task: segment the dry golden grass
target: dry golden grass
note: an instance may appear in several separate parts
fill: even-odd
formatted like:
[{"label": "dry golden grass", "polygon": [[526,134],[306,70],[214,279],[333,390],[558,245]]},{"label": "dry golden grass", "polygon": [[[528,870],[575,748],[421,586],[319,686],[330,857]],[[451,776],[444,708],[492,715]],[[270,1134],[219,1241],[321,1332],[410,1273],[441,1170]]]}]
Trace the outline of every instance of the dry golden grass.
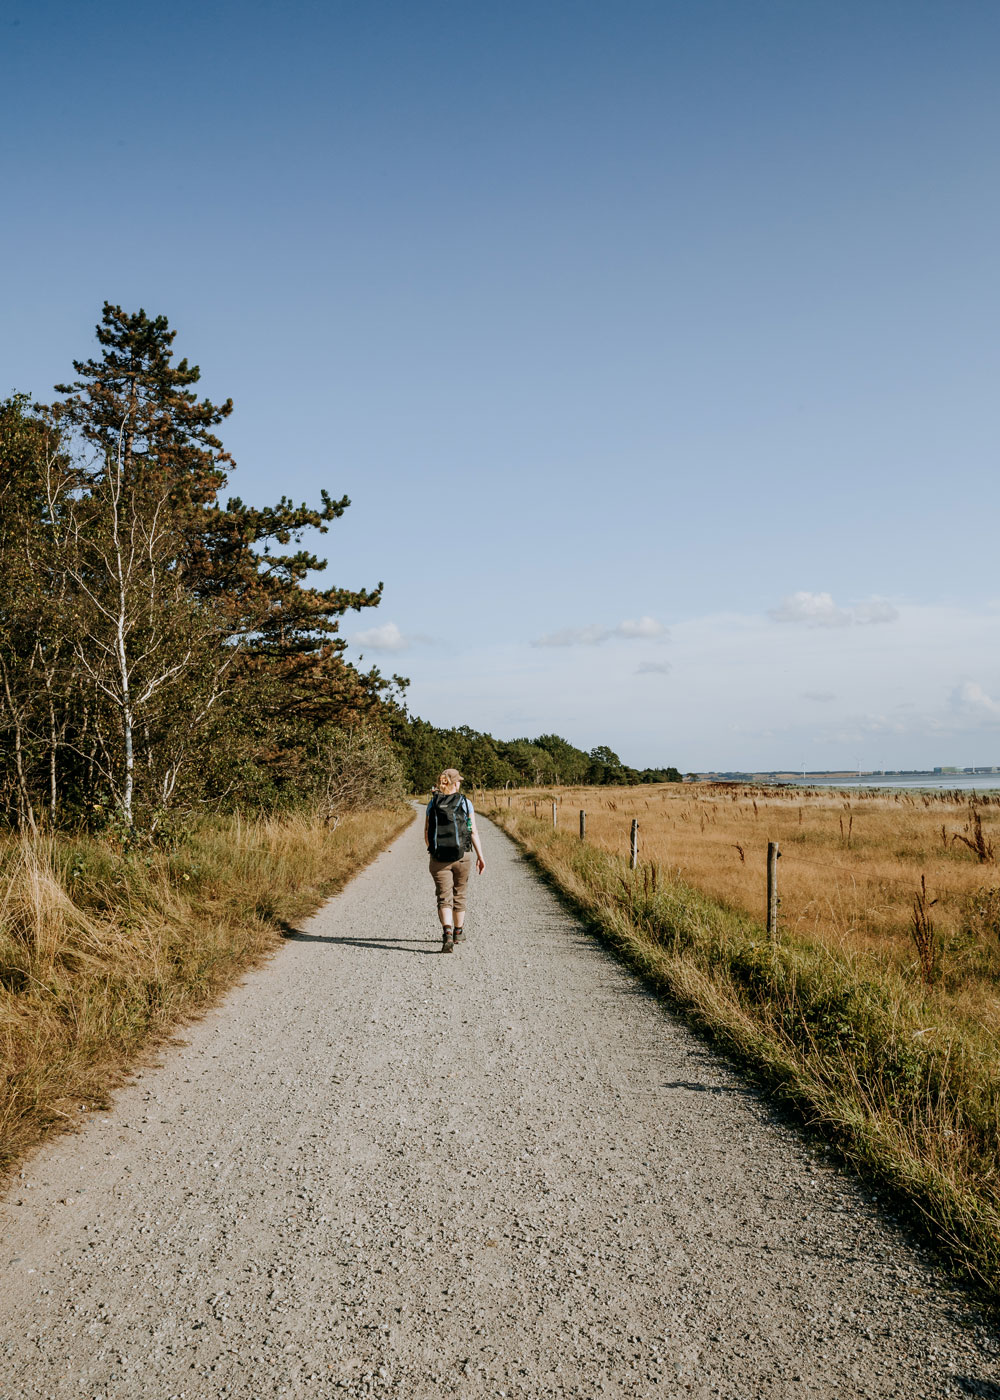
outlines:
[{"label": "dry golden grass", "polygon": [[[925,879],[934,937],[941,954],[939,994],[953,1001],[956,1013],[1000,1025],[1000,868],[994,860],[981,861],[966,842],[976,839],[968,794],[860,793],[811,789],[774,789],[708,783],[608,789],[571,788],[512,794],[513,805],[551,820],[549,803],[557,799],[559,828],[576,832],[580,808],[587,812],[587,842],[613,854],[627,855],[631,818],[639,820],[640,859],[761,921],[765,918],[767,842],[779,842],[780,925],[785,936],[816,941],[848,955],[862,954],[918,975],[919,957],[912,935],[914,902]],[[1000,855],[1000,797],[980,798],[976,807],[986,853],[992,846]],[[982,892],[998,891],[993,901]]]},{"label": "dry golden grass", "polygon": [[[997,800],[970,810],[967,797],[847,794],[700,785],[651,788],[537,790],[482,795],[479,806],[509,831],[644,977],[679,1003],[812,1125],[837,1143],[844,1156],[916,1206],[914,1215],[958,1266],[1000,1299],[1000,875],[989,854],[1000,834]],[[764,934],[767,840],[780,843],[781,918],[777,938]],[[640,866],[628,869],[631,818],[639,821]],[[920,916],[923,957],[911,930],[923,876],[927,890]],[[587,841],[578,840],[579,809],[587,811]],[[558,802],[558,829],[552,830],[551,801]]]},{"label": "dry golden grass", "polygon": [[218,997],[244,971],[278,946],[282,922],[302,917],[343,884],[413,819],[412,808],[400,807],[345,816],[334,829],[317,815],[301,814],[249,821],[237,817],[207,821],[179,836],[169,847],[122,851],[99,839],[47,837],[0,842],[0,1175],[50,1129],[75,1125],[85,1109],[102,1106],[143,1050]]}]

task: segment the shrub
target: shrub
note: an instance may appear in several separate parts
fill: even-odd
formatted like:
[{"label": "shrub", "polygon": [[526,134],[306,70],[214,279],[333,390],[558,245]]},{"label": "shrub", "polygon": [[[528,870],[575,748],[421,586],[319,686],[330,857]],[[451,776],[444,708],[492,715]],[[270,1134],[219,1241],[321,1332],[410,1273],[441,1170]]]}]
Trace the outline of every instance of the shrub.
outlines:
[{"label": "shrub", "polygon": [[346,813],[388,808],[404,799],[405,787],[402,763],[387,736],[374,725],[361,725],[346,729],[334,730],[320,752],[321,796],[328,823]]}]

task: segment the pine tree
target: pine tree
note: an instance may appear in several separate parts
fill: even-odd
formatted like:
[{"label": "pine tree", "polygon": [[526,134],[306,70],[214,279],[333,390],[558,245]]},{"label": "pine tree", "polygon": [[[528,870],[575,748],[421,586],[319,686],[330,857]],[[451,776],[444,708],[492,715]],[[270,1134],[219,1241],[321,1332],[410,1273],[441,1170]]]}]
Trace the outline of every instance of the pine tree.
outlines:
[{"label": "pine tree", "polygon": [[232,462],[212,430],[232,413],[232,399],[219,406],[198,398],[191,387],[200,380],[200,368],[184,359],[172,366],[174,335],[165,316],[149,318],[143,309],[132,315],[106,301],[96,335],[103,352],[100,358],[72,362],[79,380],[56,386],[56,392],[68,396],[53,408],[58,421],[75,427],[87,442],[94,444],[103,463],[120,458],[123,474],[128,483],[143,477],[150,488],[168,486],[172,506],[199,506],[215,500],[226,479],[225,464]]},{"label": "pine tree", "polygon": [[363,678],[343,661],[337,621],[347,609],[377,605],[381,591],[310,587],[306,577],[326,563],[301,545],[304,530],[326,531],[351,503],[322,492],[318,508],[284,499],[265,509],[219,499],[233,462],[214,430],[232,411],[231,399],[218,406],[194,392],[201,371],[185,359],[173,364],[173,332],[166,319],[105,304],[97,334],[101,355],[74,363],[77,379],[56,389],[64,397],[41,411],[54,430],[75,441],[84,458],[75,491],[63,493],[60,544],[80,623],[74,647],[88,735],[77,756],[92,780],[103,784],[126,826],[133,826],[137,801],[153,809],[176,797],[183,772],[198,769],[217,789],[246,763],[289,767],[283,748],[308,749],[309,730],[372,709],[387,684],[376,671]]}]

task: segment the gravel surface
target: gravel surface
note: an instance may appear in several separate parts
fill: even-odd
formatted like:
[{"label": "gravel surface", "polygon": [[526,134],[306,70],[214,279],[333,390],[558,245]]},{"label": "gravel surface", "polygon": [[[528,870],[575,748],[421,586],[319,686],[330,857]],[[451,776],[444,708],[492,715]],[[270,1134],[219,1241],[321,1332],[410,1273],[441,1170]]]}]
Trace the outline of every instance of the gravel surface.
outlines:
[{"label": "gravel surface", "polygon": [[419,825],[402,837],[213,1011],[73,1138],[55,1140],[35,1156],[0,1205],[0,1397],[176,1397],[378,1396],[545,1397],[1000,1397],[997,1338],[848,1176],[826,1164],[686,1028],[666,1014],[560,907],[507,838],[484,822],[488,872],[472,884],[468,942],[442,957]]}]

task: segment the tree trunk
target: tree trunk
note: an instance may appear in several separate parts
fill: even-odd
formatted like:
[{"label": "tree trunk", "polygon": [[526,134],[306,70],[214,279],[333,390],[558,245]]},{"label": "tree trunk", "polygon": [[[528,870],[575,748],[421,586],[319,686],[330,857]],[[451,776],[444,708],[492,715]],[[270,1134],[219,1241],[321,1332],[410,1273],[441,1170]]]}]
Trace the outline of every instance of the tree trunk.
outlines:
[{"label": "tree trunk", "polygon": [[33,833],[37,832],[37,825],[24,765],[23,734],[20,714],[12,697],[6,665],[2,667],[4,691],[14,733],[15,768],[19,795],[20,823],[26,823]]}]

